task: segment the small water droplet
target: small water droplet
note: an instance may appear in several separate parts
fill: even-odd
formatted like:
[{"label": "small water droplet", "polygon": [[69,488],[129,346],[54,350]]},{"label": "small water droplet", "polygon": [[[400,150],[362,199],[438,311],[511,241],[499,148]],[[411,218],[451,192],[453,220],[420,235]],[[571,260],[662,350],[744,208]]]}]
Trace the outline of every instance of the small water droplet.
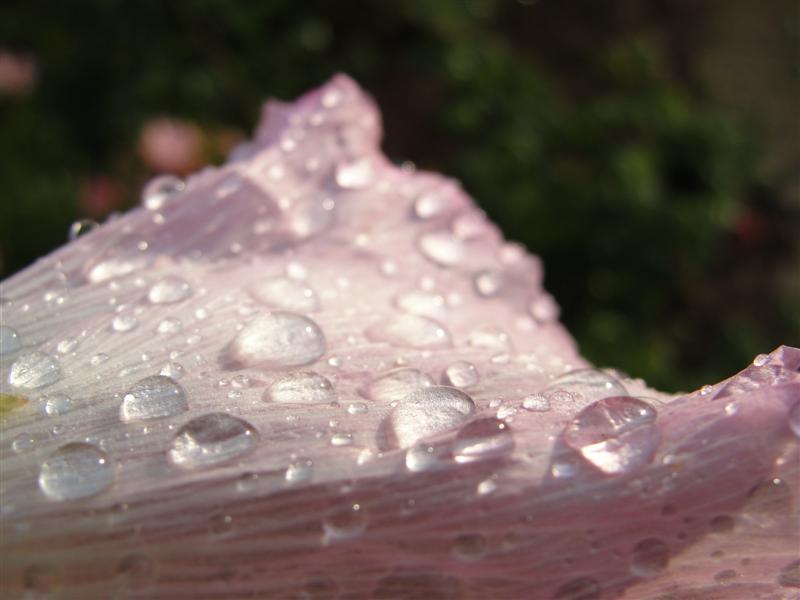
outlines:
[{"label": "small water droplet", "polygon": [[57,359],[48,354],[38,351],[31,351],[20,356],[12,363],[7,382],[14,387],[26,389],[34,389],[53,384],[61,378],[61,368]]},{"label": "small water droplet", "polygon": [[174,333],[179,332],[182,328],[182,324],[180,320],[176,318],[166,318],[159,323],[156,329],[157,333],[163,334]]},{"label": "small water droplet", "polygon": [[527,396],[523,400],[522,405],[524,409],[533,412],[548,412],[551,408],[550,402],[547,397],[541,394],[532,394]]},{"label": "small water droplet", "polygon": [[332,435],[330,439],[330,444],[337,447],[348,446],[352,445],[353,441],[353,435],[350,433],[344,433],[340,432]]},{"label": "small water droplet", "polygon": [[11,327],[3,325],[0,325],[0,355],[2,355],[17,351],[20,348],[21,344],[19,336],[16,330]]},{"label": "small water droplet", "polygon": [[476,420],[469,423],[460,430],[453,443],[453,455],[456,462],[465,463],[498,458],[508,454],[514,449],[514,441],[512,433],[508,425],[500,419],[490,417]]},{"label": "small water droplet", "polygon": [[213,534],[222,535],[231,531],[233,527],[233,518],[229,515],[218,513],[213,515],[210,520],[210,529]]},{"label": "small water droplet", "polygon": [[468,395],[455,388],[435,386],[417,390],[404,398],[392,412],[388,418],[392,433],[399,446],[406,448],[425,438],[453,429],[464,423],[475,411],[475,404]]},{"label": "small water droplet", "polygon": [[337,184],[341,187],[347,189],[360,189],[366,187],[372,182],[374,175],[374,167],[370,158],[361,158],[354,161],[339,163],[336,167],[335,179]]},{"label": "small water droplet", "polygon": [[295,484],[310,480],[313,474],[313,461],[310,459],[303,456],[292,461],[288,466],[285,473],[285,479],[288,483]]},{"label": "small water droplet", "polygon": [[141,590],[151,584],[154,579],[155,569],[153,561],[145,555],[141,554],[131,554],[123,557],[119,562],[117,566],[117,578],[119,585],[125,589],[137,590]]},{"label": "small water droplet", "polygon": [[106,353],[99,353],[92,356],[89,363],[93,366],[98,366],[106,362],[110,359],[110,355]]},{"label": "small water droplet", "polygon": [[475,288],[478,294],[484,297],[492,297],[497,295],[502,289],[505,283],[503,272],[496,270],[484,270],[475,274],[473,280]]},{"label": "small water droplet", "polygon": [[366,414],[369,410],[367,405],[362,402],[358,402],[354,403],[350,403],[347,408],[348,414],[353,415],[359,415]]},{"label": "small water droplet", "polygon": [[729,533],[735,528],[735,521],[731,516],[725,515],[717,515],[709,521],[709,530],[714,533]]},{"label": "small water droplet", "polygon": [[360,503],[344,502],[338,506],[329,511],[323,521],[323,527],[326,541],[351,539],[356,537],[363,533],[367,526],[368,522],[366,511]]},{"label": "small water droplet", "polygon": [[487,542],[485,537],[481,534],[471,533],[463,534],[456,537],[453,543],[452,551],[454,556],[460,560],[470,562],[480,560],[486,554],[487,548]]},{"label": "small water droplet", "polygon": [[656,410],[642,401],[631,397],[623,396],[602,399],[593,403],[580,412],[564,430],[564,440],[568,446],[579,452],[588,462],[607,474],[617,474],[630,472],[646,464],[651,461],[661,439],[656,422]]},{"label": "small water droplet", "polygon": [[312,289],[305,284],[288,278],[276,278],[263,281],[251,287],[249,291],[252,297],[259,302],[282,309],[306,313],[315,311],[319,309],[319,305],[316,295]]},{"label": "small water droplet", "polygon": [[410,314],[438,318],[442,317],[445,313],[445,298],[441,295],[426,291],[416,290],[412,290],[396,296],[395,304],[399,309]]},{"label": "small water droplet", "polygon": [[151,303],[156,304],[170,304],[179,302],[184,300],[192,295],[192,290],[190,285],[185,281],[176,277],[166,277],[152,286],[148,293],[148,298]]},{"label": "small water droplet", "polygon": [[601,587],[595,580],[587,577],[581,577],[570,581],[558,588],[553,597],[554,600],[598,600],[601,596]]},{"label": "small water droplet", "polygon": [[767,364],[770,360],[770,356],[762,353],[763,354],[759,354],[753,359],[752,364],[757,367],[761,367]]},{"label": "small water droplet", "polygon": [[185,370],[183,366],[177,362],[171,361],[162,366],[159,374],[163,376],[175,379],[179,379],[184,376]]},{"label": "small water droplet", "polygon": [[72,242],[98,228],[99,224],[95,221],[90,219],[81,219],[72,223],[68,232],[68,240]]},{"label": "small water droplet", "polygon": [[652,577],[665,569],[669,561],[669,550],[666,544],[658,539],[650,538],[640,541],[633,549],[631,567],[631,573],[638,577]]},{"label": "small water droplet", "polygon": [[273,312],[257,317],[243,328],[227,348],[227,363],[230,368],[259,367],[270,369],[293,367],[307,365],[317,361],[325,352],[326,347],[324,334],[317,324],[309,318],[291,312]]},{"label": "small water droplet", "polygon": [[595,401],[610,397],[627,396],[627,391],[621,382],[609,373],[595,369],[578,369],[563,374],[551,381],[543,391],[544,395],[549,397],[547,393],[557,390],[564,390],[570,393],[574,400],[578,401],[584,406]]},{"label": "small water droplet", "polygon": [[39,487],[44,494],[55,500],[74,500],[95,495],[105,490],[112,484],[114,477],[114,468],[110,459],[105,453],[93,445],[84,443],[70,443],[60,448],[46,459],[41,465],[38,479]]},{"label": "small water droplet", "polygon": [[181,386],[169,376],[158,375],[148,377],[139,381],[125,394],[120,410],[120,418],[125,421],[162,418],[176,415],[189,410],[185,392]]},{"label": "small water droplet", "polygon": [[420,250],[424,256],[439,266],[448,267],[456,266],[464,260],[466,253],[466,248],[464,242],[447,231],[436,231],[427,233],[420,237],[418,244]]},{"label": "small water droplet", "polygon": [[16,453],[20,453],[32,450],[35,446],[36,442],[35,438],[31,434],[23,433],[17,435],[12,441],[11,448]]},{"label": "small water droplet", "polygon": [[442,376],[442,383],[453,387],[466,388],[476,385],[479,380],[479,375],[477,369],[474,364],[466,361],[456,361],[448,366],[445,370]]},{"label": "small water droplet", "polygon": [[529,306],[529,311],[532,317],[541,323],[549,323],[557,320],[560,314],[560,308],[552,296],[545,293],[532,300]]},{"label": "small water droplet", "polygon": [[394,346],[416,348],[442,348],[451,346],[451,339],[449,331],[441,324],[431,319],[416,315],[398,315],[371,327],[366,330],[365,335],[370,341],[387,343]]},{"label": "small water droplet", "polygon": [[168,201],[180,193],[185,189],[185,183],[177,177],[169,175],[162,175],[151,180],[145,187],[142,193],[142,202],[145,208],[152,211],[160,210]]},{"label": "small water droplet", "polygon": [[72,408],[72,400],[67,394],[61,393],[54,393],[41,398],[44,402],[44,412],[49,416],[58,416],[69,412]]},{"label": "small water droplet", "polygon": [[778,581],[781,586],[789,588],[800,588],[800,560],[795,560],[784,567],[778,576]]},{"label": "small water droplet", "polygon": [[367,389],[367,396],[372,400],[391,404],[396,403],[418,390],[431,387],[434,382],[428,375],[416,369],[406,368],[401,368],[389,372],[377,378],[370,383]]},{"label": "small water droplet", "polygon": [[414,214],[418,219],[425,220],[450,212],[457,207],[460,203],[453,194],[445,191],[438,191],[434,190],[423,193],[414,201]]},{"label": "small water droplet", "polygon": [[112,329],[117,332],[127,332],[135,329],[138,324],[137,318],[132,315],[117,315],[112,322]]},{"label": "small water droplet", "polygon": [[281,403],[308,404],[326,404],[331,402],[336,398],[332,383],[326,377],[310,371],[302,371],[289,374],[274,381],[264,393],[264,400]]},{"label": "small water droplet", "polygon": [[205,467],[241,457],[255,448],[259,438],[257,430],[246,421],[225,413],[210,413],[191,420],[180,429],[174,439],[169,454],[170,460],[176,465],[187,468]]}]

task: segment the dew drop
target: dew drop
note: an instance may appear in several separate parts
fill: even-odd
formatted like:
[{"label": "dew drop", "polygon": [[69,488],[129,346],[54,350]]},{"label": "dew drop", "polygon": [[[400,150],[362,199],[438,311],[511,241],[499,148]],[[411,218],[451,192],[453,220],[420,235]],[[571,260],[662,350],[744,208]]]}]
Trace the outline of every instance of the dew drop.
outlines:
[{"label": "dew drop", "polygon": [[539,296],[532,301],[529,306],[529,311],[532,317],[541,323],[549,323],[557,320],[560,314],[560,308],[552,296],[546,293]]},{"label": "dew drop", "polygon": [[259,435],[256,429],[246,421],[225,413],[210,413],[191,420],[180,429],[172,442],[172,447],[169,451],[169,458],[176,465],[187,468],[206,467],[240,457],[253,450],[258,442]]},{"label": "dew drop", "polygon": [[545,395],[556,390],[566,390],[578,401],[583,405],[605,398],[616,396],[627,396],[627,391],[620,381],[607,372],[594,369],[578,369],[566,373],[552,380],[543,391]]},{"label": "dew drop", "polygon": [[709,530],[714,533],[729,533],[735,528],[735,520],[730,515],[717,515],[709,521]]},{"label": "dew drop", "polygon": [[330,444],[336,447],[349,446],[353,444],[353,435],[350,433],[344,433],[340,432],[332,435],[330,439]]},{"label": "dew drop", "polygon": [[72,408],[72,400],[67,394],[61,393],[48,394],[43,398],[44,404],[44,412],[49,416],[58,416],[69,412]]},{"label": "dew drop", "polygon": [[568,446],[579,452],[587,461],[606,474],[618,474],[630,472],[646,464],[652,460],[660,441],[660,437],[656,421],[656,411],[643,401],[625,396],[607,398],[594,402],[579,413],[564,430],[564,440]]},{"label": "dew drop", "polygon": [[440,386],[435,386],[417,390],[403,399],[388,417],[392,433],[399,446],[406,448],[425,438],[442,433],[462,425],[475,411],[475,404],[468,395],[458,389]]},{"label": "dew drop", "polygon": [[442,383],[453,387],[466,388],[476,385],[479,380],[479,375],[477,369],[474,364],[466,361],[457,361],[447,366],[442,376]]},{"label": "dew drop", "polygon": [[417,198],[414,203],[414,213],[417,218],[423,220],[427,220],[452,210],[456,204],[450,196],[436,191],[430,191],[424,193]]},{"label": "dew drop", "polygon": [[375,401],[387,403],[396,403],[419,390],[431,387],[434,382],[428,375],[416,369],[404,368],[391,371],[377,378],[370,383],[367,389],[367,394],[369,398]]},{"label": "dew drop", "polygon": [[476,420],[469,423],[460,430],[453,443],[453,455],[456,462],[465,463],[498,458],[508,454],[514,449],[514,441],[512,433],[506,422],[496,418],[490,417]]},{"label": "dew drop", "polygon": [[184,376],[185,370],[183,366],[177,362],[171,361],[163,365],[159,374],[163,376],[175,379],[179,379]]},{"label": "dew drop", "polygon": [[18,357],[13,363],[8,376],[8,381],[11,386],[26,389],[34,389],[53,384],[61,378],[61,368],[57,359],[45,353],[38,351],[32,351]]},{"label": "dew drop", "polygon": [[497,295],[502,289],[504,285],[504,276],[502,272],[497,270],[484,270],[475,274],[473,281],[475,289],[480,296],[487,297],[492,297]]},{"label": "dew drop", "polygon": [[486,554],[487,548],[487,543],[486,538],[481,534],[470,533],[457,536],[454,541],[452,551],[454,556],[462,561],[469,562],[480,560]]},{"label": "dew drop", "polygon": [[17,331],[11,327],[3,325],[0,325],[0,355],[11,353],[17,351],[21,345]]},{"label": "dew drop", "polygon": [[292,461],[288,466],[285,472],[285,479],[288,483],[293,484],[301,483],[310,480],[313,475],[313,471],[314,465],[311,459],[305,457],[301,457]]},{"label": "dew drop", "polygon": [[369,410],[367,405],[362,402],[356,402],[348,404],[347,410],[348,414],[353,415],[359,415],[366,414]]},{"label": "dew drop", "polygon": [[767,364],[770,360],[770,356],[762,353],[763,354],[759,354],[753,359],[752,364],[757,367],[761,367]]},{"label": "dew drop", "polygon": [[55,500],[74,500],[95,495],[105,490],[112,484],[114,477],[114,469],[110,458],[102,451],[93,445],[84,443],[70,443],[60,448],[44,461],[40,468],[38,481],[41,491],[47,496]]},{"label": "dew drop", "polygon": [[335,541],[355,538],[364,532],[368,523],[368,519],[365,508],[357,503],[345,502],[330,511],[325,517],[323,521],[323,527],[326,541]]},{"label": "dew drop", "polygon": [[419,240],[418,246],[423,255],[436,264],[445,267],[452,267],[462,262],[466,254],[466,247],[462,241],[449,232],[443,231],[437,231],[424,234]]},{"label": "dew drop", "polygon": [[394,346],[425,349],[449,347],[451,343],[450,333],[443,325],[431,319],[416,315],[399,315],[382,322],[367,329],[365,335],[370,341],[387,343]]},{"label": "dew drop", "polygon": [[657,539],[651,538],[640,541],[633,549],[631,567],[631,573],[638,577],[651,577],[659,573],[665,569],[669,561],[669,550],[665,543]]},{"label": "dew drop", "polygon": [[11,444],[12,450],[16,453],[26,452],[32,450],[36,444],[36,440],[29,434],[23,433],[14,437]]},{"label": "dew drop", "polygon": [[312,289],[303,283],[287,278],[274,278],[257,283],[249,289],[249,293],[256,301],[285,310],[294,311],[305,313],[319,310],[319,305],[316,295]]},{"label": "dew drop", "polygon": [[73,222],[71,225],[68,232],[68,240],[72,242],[98,228],[99,224],[95,221],[90,219],[83,219]]},{"label": "dew drop", "polygon": [[291,312],[273,312],[257,317],[243,328],[227,348],[227,365],[232,368],[254,367],[271,368],[286,368],[307,365],[317,361],[325,352],[326,347],[324,334],[317,324],[309,318]]},{"label": "dew drop", "polygon": [[445,310],[445,298],[441,295],[421,290],[412,290],[396,296],[395,305],[402,311],[415,315],[426,316],[435,318],[444,316]]},{"label": "dew drop", "polygon": [[598,600],[601,596],[601,587],[595,580],[587,577],[581,577],[570,581],[558,588],[553,597],[556,600]]},{"label": "dew drop", "polygon": [[274,381],[265,392],[263,398],[266,401],[281,403],[306,404],[320,404],[332,402],[336,397],[332,383],[326,377],[310,371],[301,371],[289,374]]},{"label": "dew drop", "polygon": [[789,426],[795,437],[800,438],[800,402],[797,402],[794,407],[790,410],[788,420]]},{"label": "dew drop", "polygon": [[136,328],[138,324],[137,318],[132,315],[117,315],[112,322],[112,329],[117,332],[127,332]]},{"label": "dew drop", "polygon": [[175,277],[166,277],[152,286],[148,293],[148,298],[151,303],[156,304],[170,304],[179,302],[184,300],[191,296],[192,292],[191,286],[182,279]]},{"label": "dew drop", "polygon": [[139,381],[125,394],[120,410],[120,418],[125,421],[162,418],[176,415],[188,410],[186,395],[182,387],[172,377],[161,375],[147,377]]},{"label": "dew drop", "polygon": [[162,175],[151,180],[145,187],[142,194],[142,202],[145,208],[152,211],[160,210],[168,201],[185,189],[185,183],[177,177],[169,175]]},{"label": "dew drop", "polygon": [[525,397],[522,402],[523,409],[533,412],[548,412],[551,408],[550,402],[547,397],[541,394],[532,394]]},{"label": "dew drop", "polygon": [[425,444],[417,444],[407,449],[405,456],[405,464],[407,469],[412,472],[422,472],[427,470],[437,464],[439,457],[437,456],[435,447]]},{"label": "dew drop", "polygon": [[374,175],[374,168],[371,159],[367,158],[362,158],[354,161],[346,162],[340,162],[336,167],[335,179],[337,184],[344,189],[358,189],[366,187],[372,182]]},{"label": "dew drop", "polygon": [[166,318],[159,323],[156,329],[157,333],[163,334],[174,333],[179,332],[182,328],[182,324],[180,320],[176,318]]}]

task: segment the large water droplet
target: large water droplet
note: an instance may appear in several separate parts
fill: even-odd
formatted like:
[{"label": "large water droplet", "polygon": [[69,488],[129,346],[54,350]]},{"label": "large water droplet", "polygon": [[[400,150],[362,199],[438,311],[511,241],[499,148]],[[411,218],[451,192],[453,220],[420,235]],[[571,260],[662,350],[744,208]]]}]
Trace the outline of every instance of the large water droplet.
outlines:
[{"label": "large water droplet", "polygon": [[469,423],[460,430],[453,443],[453,455],[456,462],[465,463],[498,458],[508,454],[514,449],[514,441],[512,433],[508,425],[502,420],[490,417],[476,420]]},{"label": "large water droplet", "polygon": [[21,344],[17,331],[9,326],[2,325],[0,328],[0,355],[14,352],[20,348]]},{"label": "large water droplet", "polygon": [[18,357],[12,364],[8,377],[8,381],[10,385],[18,388],[33,389],[53,384],[61,378],[61,369],[58,360],[48,354],[38,351],[32,351]]},{"label": "large water droplet", "polygon": [[350,539],[358,536],[366,529],[368,522],[366,511],[360,503],[344,502],[327,513],[323,521],[323,527],[326,541]]},{"label": "large water droplet", "polygon": [[84,267],[84,272],[89,282],[96,283],[131,274],[152,264],[153,256],[146,241],[137,235],[129,234],[115,239],[114,243],[103,250],[98,254],[89,259]]},{"label": "large water droplet", "polygon": [[627,396],[627,391],[620,381],[608,373],[594,369],[580,369],[567,372],[551,381],[545,389],[544,393],[560,390],[566,390],[583,406],[598,400],[614,396]]},{"label": "large water droplet", "polygon": [[176,177],[169,175],[162,175],[151,180],[145,187],[142,194],[142,204],[149,210],[155,211],[159,210],[172,198],[184,190],[185,186],[184,182]]},{"label": "large water droplet", "polygon": [[532,412],[548,412],[551,408],[550,402],[548,398],[540,394],[532,394],[524,397],[522,404],[523,408]]},{"label": "large water droplet", "polygon": [[120,410],[120,418],[125,421],[162,418],[172,416],[189,410],[186,395],[182,387],[169,376],[158,375],[145,378],[139,381],[125,394]]},{"label": "large water droplet", "polygon": [[253,450],[258,442],[259,435],[256,429],[246,421],[225,413],[210,413],[191,420],[180,429],[174,439],[169,454],[170,460],[176,465],[187,468],[205,467],[237,458]]},{"label": "large water droplet", "polygon": [[188,283],[181,279],[176,277],[166,277],[152,286],[149,291],[148,298],[151,303],[158,304],[168,304],[180,302],[191,296],[192,292],[191,287]]},{"label": "large water droplet", "polygon": [[445,370],[442,376],[442,383],[453,387],[466,388],[476,385],[479,380],[479,375],[477,369],[474,364],[464,361],[456,361],[448,366]]},{"label": "large water droplet", "polygon": [[54,393],[43,397],[44,405],[44,412],[49,416],[58,416],[69,412],[72,408],[72,400],[66,393]]},{"label": "large water droplet", "polygon": [[595,580],[587,577],[581,577],[572,580],[559,587],[553,597],[554,600],[598,600],[601,596],[601,587]]},{"label": "large water droplet", "polygon": [[285,473],[285,480],[292,485],[310,480],[313,475],[313,471],[314,465],[311,459],[305,457],[301,457],[292,461],[288,466]]},{"label": "large water droplet", "polygon": [[348,162],[342,162],[337,165],[335,176],[337,184],[341,187],[347,189],[359,189],[367,186],[372,182],[374,175],[374,169],[371,159],[367,158],[363,158]]},{"label": "large water droplet", "polygon": [[660,441],[660,436],[656,422],[656,410],[642,401],[634,398],[622,396],[602,399],[592,404],[580,412],[564,430],[564,441],[572,448],[577,451],[589,462],[604,473],[611,474],[628,473],[646,464],[652,460]]},{"label": "large water droplet", "polygon": [[230,368],[256,367],[269,368],[284,368],[302,366],[316,362],[325,352],[325,338],[322,331],[316,323],[308,318],[294,313],[284,312],[273,312],[258,317],[246,325],[227,348],[227,363]]},{"label": "large water droplet", "polygon": [[404,398],[391,413],[389,419],[392,434],[400,447],[410,447],[422,439],[448,431],[461,425],[471,416],[475,409],[474,401],[466,394],[454,388],[439,386],[420,389]]},{"label": "large water droplet", "polygon": [[452,267],[462,262],[466,254],[465,244],[451,233],[446,231],[437,231],[424,234],[419,240],[419,248],[423,255],[433,262],[441,266],[448,267]]},{"label": "large water droplet", "polygon": [[281,403],[314,404],[330,403],[336,398],[332,383],[326,377],[310,371],[302,371],[289,374],[274,381],[264,393],[264,400]]},{"label": "large water droplet", "polygon": [[387,403],[396,403],[419,390],[433,386],[433,379],[426,374],[416,369],[403,368],[391,371],[375,379],[368,385],[367,392],[368,397],[372,400]]},{"label": "large water droplet", "polygon": [[631,573],[636,576],[641,577],[651,577],[662,571],[667,565],[669,561],[669,550],[665,543],[660,540],[651,538],[640,541],[634,548],[631,559]]},{"label": "large water droplet", "polygon": [[125,332],[130,331],[136,328],[138,324],[137,318],[133,315],[128,314],[126,315],[117,315],[112,322],[112,329],[117,332]]},{"label": "large water droplet", "polygon": [[301,312],[312,312],[318,310],[319,306],[316,296],[312,289],[303,283],[287,278],[274,278],[257,283],[249,289],[251,296],[256,300],[267,305],[286,310]]},{"label": "large water droplet", "polygon": [[450,333],[444,326],[433,320],[416,315],[399,315],[382,322],[367,329],[365,335],[371,341],[387,343],[399,347],[422,348],[436,348],[449,347],[451,343]]},{"label": "large water droplet", "polygon": [[437,448],[433,446],[424,443],[412,446],[406,451],[405,458],[405,463],[408,470],[412,472],[422,472],[431,468],[439,462],[441,458],[437,452]]},{"label": "large water droplet", "polygon": [[91,496],[100,493],[110,486],[114,478],[114,469],[109,457],[95,446],[84,443],[70,443],[60,448],[41,464],[38,480],[39,486],[45,495],[56,500],[73,500]]}]

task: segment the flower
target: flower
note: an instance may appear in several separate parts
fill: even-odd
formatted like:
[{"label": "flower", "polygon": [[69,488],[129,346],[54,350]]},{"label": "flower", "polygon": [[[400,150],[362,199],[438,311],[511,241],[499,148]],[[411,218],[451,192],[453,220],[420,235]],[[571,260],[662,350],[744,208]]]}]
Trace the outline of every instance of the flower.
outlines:
[{"label": "flower", "polygon": [[229,163],[182,180],[164,175],[146,186],[141,207],[88,233],[3,283],[2,393],[14,396],[3,421],[2,547],[9,560],[2,582],[4,594],[58,589],[61,596],[83,598],[130,592],[147,597],[395,598],[603,598],[627,591],[629,598],[790,597],[797,587],[795,486],[798,473],[799,350],[783,346],[727,381],[675,398],[647,388],[642,381],[587,364],[558,320],[557,305],[542,287],[541,263],[501,235],[453,180],[389,163],[381,154],[378,111],[352,80],[341,75],[292,104],[271,102],[253,141],[236,148]]}]

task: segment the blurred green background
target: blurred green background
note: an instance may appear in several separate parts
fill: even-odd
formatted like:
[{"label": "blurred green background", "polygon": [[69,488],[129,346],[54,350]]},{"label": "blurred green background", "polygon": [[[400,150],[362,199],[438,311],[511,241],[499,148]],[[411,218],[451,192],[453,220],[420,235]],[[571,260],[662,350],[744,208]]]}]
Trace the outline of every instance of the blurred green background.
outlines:
[{"label": "blurred green background", "polygon": [[0,257],[4,278],[64,242],[69,225],[78,218],[100,219],[134,205],[143,182],[158,171],[189,172],[208,162],[220,162],[231,147],[251,132],[266,96],[291,99],[341,70],[350,73],[375,96],[384,113],[386,151],[391,158],[456,176],[506,233],[543,257],[547,270],[546,285],[562,305],[563,319],[590,360],[616,366],[667,390],[689,389],[726,376],[780,343],[800,344],[800,181],[797,3],[780,0],[547,0],[263,1],[64,1],[6,0],[0,8]]}]

